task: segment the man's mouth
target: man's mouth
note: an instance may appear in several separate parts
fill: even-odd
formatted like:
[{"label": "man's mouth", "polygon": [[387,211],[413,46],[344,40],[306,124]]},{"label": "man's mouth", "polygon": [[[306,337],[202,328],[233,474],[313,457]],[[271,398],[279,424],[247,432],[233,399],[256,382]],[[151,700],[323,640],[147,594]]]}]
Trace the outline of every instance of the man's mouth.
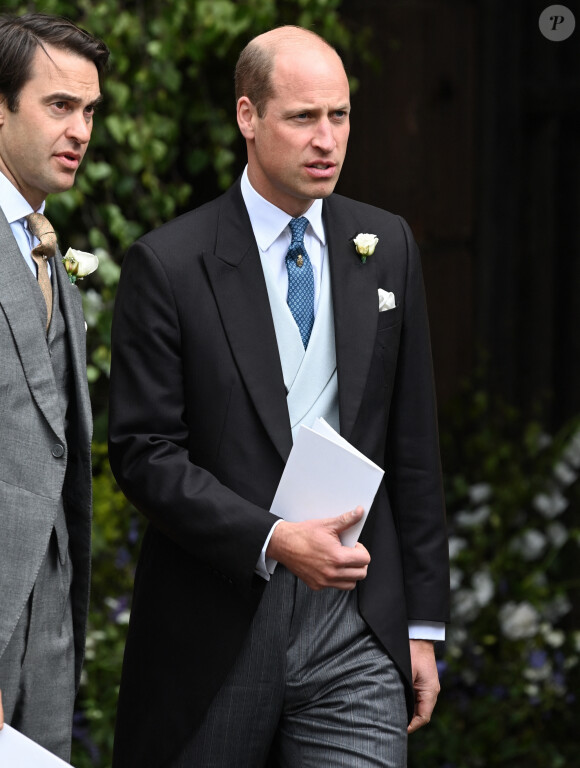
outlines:
[{"label": "man's mouth", "polygon": [[336,170],[336,164],[329,162],[314,162],[316,163],[311,163],[306,166],[308,173],[314,178],[329,178],[333,176]]},{"label": "man's mouth", "polygon": [[72,169],[76,169],[80,163],[81,157],[78,153],[72,152],[61,152],[56,155],[57,159],[65,166]]}]

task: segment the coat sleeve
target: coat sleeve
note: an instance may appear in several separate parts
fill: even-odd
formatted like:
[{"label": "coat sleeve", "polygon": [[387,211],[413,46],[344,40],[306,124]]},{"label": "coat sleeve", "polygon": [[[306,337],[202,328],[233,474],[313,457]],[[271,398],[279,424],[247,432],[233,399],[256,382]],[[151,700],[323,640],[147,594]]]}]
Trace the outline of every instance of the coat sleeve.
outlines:
[{"label": "coat sleeve", "polygon": [[406,239],[408,255],[403,319],[387,436],[387,485],[399,539],[408,619],[419,621],[448,621],[449,583],[448,549],[439,447],[435,393],[426,302],[418,248],[406,222],[400,219]]},{"label": "coat sleeve", "polygon": [[[196,563],[218,572],[243,591],[251,588],[256,564],[264,542],[275,519],[267,510],[243,498],[218,481],[213,474],[190,460],[188,410],[185,394],[182,352],[189,340],[182,337],[181,313],[166,265],[149,245],[141,241],[132,246],[124,261],[113,320],[109,426],[109,454],[112,470],[124,494],[149,520],[155,528],[190,553]],[[186,311],[196,312],[197,307],[189,306]]]}]

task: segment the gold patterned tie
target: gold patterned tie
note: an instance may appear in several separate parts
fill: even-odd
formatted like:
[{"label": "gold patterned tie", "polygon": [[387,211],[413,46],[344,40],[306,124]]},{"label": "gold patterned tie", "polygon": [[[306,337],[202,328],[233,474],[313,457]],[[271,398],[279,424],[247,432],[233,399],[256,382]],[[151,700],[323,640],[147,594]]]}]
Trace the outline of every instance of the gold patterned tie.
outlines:
[{"label": "gold patterned tie", "polygon": [[52,288],[50,278],[48,271],[47,260],[55,256],[57,242],[56,235],[50,223],[46,217],[39,213],[32,213],[26,217],[30,232],[41,242],[31,252],[32,257],[38,268],[38,282],[46,304],[47,310],[47,330],[50,324],[52,311]]}]

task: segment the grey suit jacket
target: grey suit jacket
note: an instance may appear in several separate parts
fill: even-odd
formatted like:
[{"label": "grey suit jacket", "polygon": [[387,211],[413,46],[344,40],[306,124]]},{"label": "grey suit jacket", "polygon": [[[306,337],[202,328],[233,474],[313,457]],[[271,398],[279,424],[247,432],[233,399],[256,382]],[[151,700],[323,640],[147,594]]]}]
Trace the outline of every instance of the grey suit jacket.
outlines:
[{"label": "grey suit jacket", "polygon": [[72,599],[75,635],[76,679],[78,685],[82,663],[87,616],[90,572],[91,493],[91,468],[90,447],[92,424],[86,372],[85,331],[81,297],[77,287],[70,284],[58,253],[54,261],[62,310],[67,327],[74,391],[70,393],[69,428],[66,436],[52,366],[37,307],[30,299],[26,264],[5,217],[0,208],[0,656],[6,647],[30,595],[45,554],[61,498],[64,502],[74,574]]}]

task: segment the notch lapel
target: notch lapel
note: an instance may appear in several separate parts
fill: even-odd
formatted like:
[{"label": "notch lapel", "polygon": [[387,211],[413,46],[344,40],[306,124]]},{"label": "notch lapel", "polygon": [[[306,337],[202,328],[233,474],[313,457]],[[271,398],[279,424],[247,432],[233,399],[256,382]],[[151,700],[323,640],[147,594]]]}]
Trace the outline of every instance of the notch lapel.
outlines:
[{"label": "notch lapel", "polygon": [[86,441],[90,441],[92,432],[92,416],[88,388],[86,366],[86,334],[81,293],[77,286],[71,284],[67,273],[62,262],[62,257],[58,248],[53,267],[56,271],[60,301],[60,305],[65,321],[74,377],[79,422]]},{"label": "notch lapel", "polygon": [[14,238],[10,226],[0,209],[0,304],[11,330],[29,389],[38,406],[59,439],[65,442],[64,427],[44,329],[36,306],[27,288],[29,276],[25,270],[29,270]]},{"label": "notch lapel", "polygon": [[364,265],[357,254],[352,240],[361,230],[346,201],[334,195],[324,201],[323,214],[328,246],[334,308],[335,339],[338,379],[340,432],[348,440],[353,428],[360,406],[366,384],[377,332],[378,315],[377,280],[375,263],[370,257]]},{"label": "notch lapel", "polygon": [[217,239],[215,253],[204,253],[204,261],[235,360],[261,421],[281,457],[286,461],[292,445],[290,425],[282,370],[265,280],[256,243],[238,183],[224,196],[217,224]]}]

